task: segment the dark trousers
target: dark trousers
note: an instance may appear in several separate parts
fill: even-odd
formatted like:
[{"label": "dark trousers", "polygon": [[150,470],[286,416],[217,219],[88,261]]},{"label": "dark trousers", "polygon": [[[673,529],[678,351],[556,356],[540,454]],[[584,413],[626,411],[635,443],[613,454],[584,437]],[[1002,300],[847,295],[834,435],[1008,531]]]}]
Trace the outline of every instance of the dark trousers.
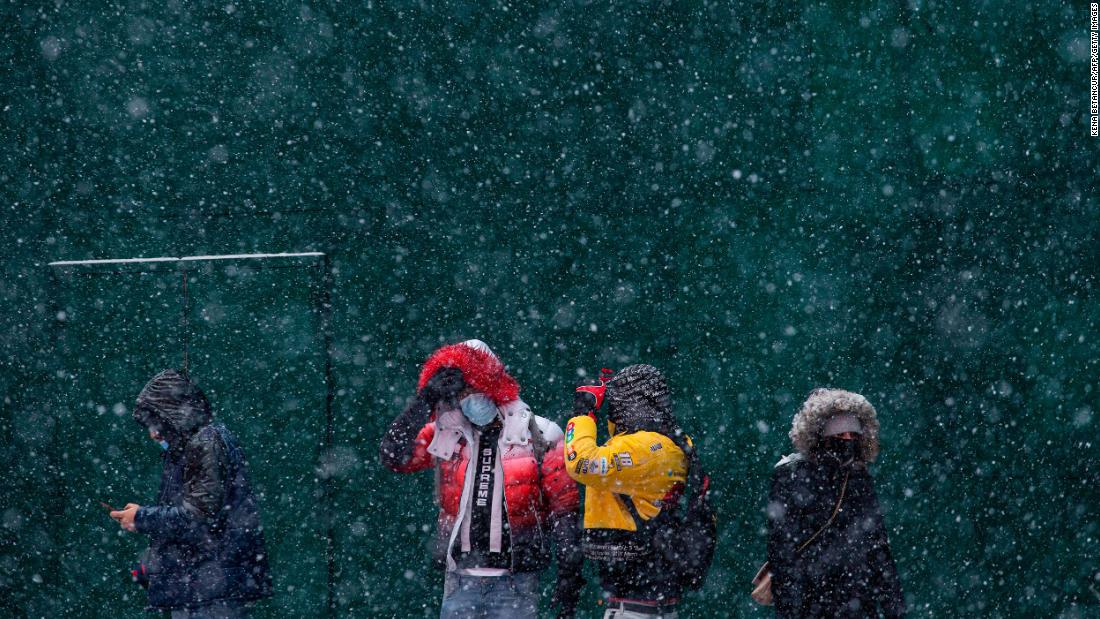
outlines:
[{"label": "dark trousers", "polygon": [[251,609],[249,604],[238,601],[219,601],[205,606],[188,609],[175,609],[165,614],[172,619],[248,619],[251,615]]}]

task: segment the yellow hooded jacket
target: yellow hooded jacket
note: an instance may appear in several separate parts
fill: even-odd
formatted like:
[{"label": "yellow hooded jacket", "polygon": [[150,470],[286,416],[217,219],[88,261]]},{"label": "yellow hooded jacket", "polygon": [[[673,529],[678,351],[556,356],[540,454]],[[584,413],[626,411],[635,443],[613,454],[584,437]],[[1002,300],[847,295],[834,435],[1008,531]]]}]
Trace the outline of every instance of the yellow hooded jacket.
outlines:
[{"label": "yellow hooded jacket", "polygon": [[655,503],[665,497],[675,484],[685,482],[687,470],[687,460],[682,450],[669,438],[659,433],[647,431],[614,434],[613,424],[609,424],[612,436],[603,446],[596,445],[597,432],[596,423],[590,416],[577,416],[568,421],[564,445],[564,454],[566,469],[570,477],[587,487],[584,508],[584,528],[589,529],[614,529],[637,531],[637,526],[626,505],[616,494],[630,495],[639,515],[646,521],[656,517],[662,508]]}]

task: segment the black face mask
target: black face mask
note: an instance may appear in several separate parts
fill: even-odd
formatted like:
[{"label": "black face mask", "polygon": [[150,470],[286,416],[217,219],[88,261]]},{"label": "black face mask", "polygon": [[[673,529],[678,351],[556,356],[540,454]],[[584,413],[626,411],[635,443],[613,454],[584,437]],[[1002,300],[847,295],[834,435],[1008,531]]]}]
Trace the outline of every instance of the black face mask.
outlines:
[{"label": "black face mask", "polygon": [[846,464],[852,461],[860,460],[861,454],[861,441],[858,439],[843,439],[835,436],[825,438],[822,446],[824,455],[830,459],[840,464]]}]

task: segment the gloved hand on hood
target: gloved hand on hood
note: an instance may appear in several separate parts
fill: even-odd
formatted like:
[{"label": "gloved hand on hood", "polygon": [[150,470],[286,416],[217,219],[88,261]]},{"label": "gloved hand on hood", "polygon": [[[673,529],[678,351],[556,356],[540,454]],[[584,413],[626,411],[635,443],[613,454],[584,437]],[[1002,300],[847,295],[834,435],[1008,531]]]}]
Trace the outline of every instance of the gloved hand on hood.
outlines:
[{"label": "gloved hand on hood", "polygon": [[466,386],[461,369],[453,367],[445,367],[436,372],[427,382],[417,395],[430,405],[434,406],[441,401],[447,401],[455,399],[458,393]]}]

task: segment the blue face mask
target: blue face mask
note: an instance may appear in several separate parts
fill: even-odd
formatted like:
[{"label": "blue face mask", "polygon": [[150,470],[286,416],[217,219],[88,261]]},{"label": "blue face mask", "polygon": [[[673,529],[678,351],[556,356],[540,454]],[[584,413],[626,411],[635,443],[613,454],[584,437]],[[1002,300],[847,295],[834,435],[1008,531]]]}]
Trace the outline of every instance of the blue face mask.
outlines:
[{"label": "blue face mask", "polygon": [[497,415],[497,407],[490,398],[480,393],[475,393],[463,398],[460,402],[460,407],[465,417],[472,423],[478,426],[484,426],[492,422]]}]

